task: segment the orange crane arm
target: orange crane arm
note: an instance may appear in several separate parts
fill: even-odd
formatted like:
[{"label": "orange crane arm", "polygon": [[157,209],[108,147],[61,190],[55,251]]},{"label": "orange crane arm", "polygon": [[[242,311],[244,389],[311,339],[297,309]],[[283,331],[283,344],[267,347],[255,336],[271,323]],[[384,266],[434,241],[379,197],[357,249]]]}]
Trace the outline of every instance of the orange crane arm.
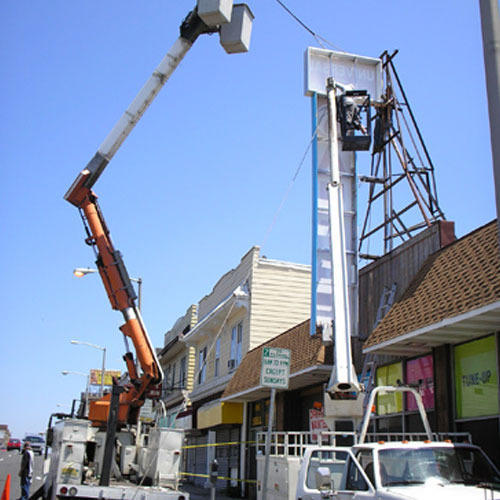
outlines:
[{"label": "orange crane arm", "polygon": [[[65,195],[66,200],[80,209],[88,237],[86,242],[93,246],[97,254],[96,264],[110,302],[113,309],[122,312],[125,322],[120,328],[126,339],[131,338],[142,372],[139,376],[131,351],[127,352],[124,357],[131,383],[126,392],[122,393],[120,398],[119,423],[135,423],[139,409],[142,405],[148,389],[153,385],[161,383],[163,376],[159,362],[144,325],[139,311],[135,304],[136,295],[120,252],[114,248],[109,232],[97,201],[97,197],[93,191],[85,185],[90,173],[87,169],[80,173],[78,180]],[[106,422],[109,409],[109,394],[101,400],[91,404],[89,417],[97,426]]]}]

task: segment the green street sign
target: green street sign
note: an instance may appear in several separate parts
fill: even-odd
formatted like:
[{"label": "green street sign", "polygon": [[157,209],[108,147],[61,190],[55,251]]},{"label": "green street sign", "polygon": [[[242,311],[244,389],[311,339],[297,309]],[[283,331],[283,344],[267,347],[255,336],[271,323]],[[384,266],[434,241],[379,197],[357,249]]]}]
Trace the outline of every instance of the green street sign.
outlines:
[{"label": "green street sign", "polygon": [[288,389],[290,367],[290,349],[268,347],[264,347],[262,351],[261,373],[260,382],[261,386],[275,388]]}]

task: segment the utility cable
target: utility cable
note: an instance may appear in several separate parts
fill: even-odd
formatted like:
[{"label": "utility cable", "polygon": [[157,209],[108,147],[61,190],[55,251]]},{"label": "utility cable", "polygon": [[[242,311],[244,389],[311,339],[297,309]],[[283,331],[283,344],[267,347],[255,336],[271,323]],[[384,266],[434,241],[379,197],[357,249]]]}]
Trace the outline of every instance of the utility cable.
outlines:
[{"label": "utility cable", "polygon": [[296,21],[307,31],[312,35],[321,46],[322,48],[326,48],[324,44],[328,45],[333,48],[346,52],[342,50],[344,49],[339,48],[329,41],[316,33],[310,28],[291,11],[281,0],[276,0],[277,3]]},{"label": "utility cable", "polygon": [[278,217],[283,207],[298,176],[305,160],[313,142],[316,137],[317,133],[317,128],[316,128],[298,166],[292,178],[289,183],[284,195],[278,208],[275,213],[271,223],[268,228],[266,232],[260,247],[264,248],[268,238],[274,227],[276,223]]}]

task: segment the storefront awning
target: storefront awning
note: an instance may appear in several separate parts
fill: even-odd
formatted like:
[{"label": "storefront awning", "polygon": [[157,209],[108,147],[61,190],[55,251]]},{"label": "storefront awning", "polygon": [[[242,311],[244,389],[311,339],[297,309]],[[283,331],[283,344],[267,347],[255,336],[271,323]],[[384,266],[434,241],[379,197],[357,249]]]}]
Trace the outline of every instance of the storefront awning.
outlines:
[{"label": "storefront awning", "polygon": [[200,407],[197,411],[197,429],[203,429],[208,428],[223,424],[243,424],[243,404],[240,403],[224,402],[218,400],[206,404]]},{"label": "storefront awning", "polygon": [[412,356],[428,353],[434,347],[446,344],[457,344],[478,338],[498,330],[500,323],[500,301],[489,305],[439,322],[404,334],[368,348],[363,349],[365,353]]}]

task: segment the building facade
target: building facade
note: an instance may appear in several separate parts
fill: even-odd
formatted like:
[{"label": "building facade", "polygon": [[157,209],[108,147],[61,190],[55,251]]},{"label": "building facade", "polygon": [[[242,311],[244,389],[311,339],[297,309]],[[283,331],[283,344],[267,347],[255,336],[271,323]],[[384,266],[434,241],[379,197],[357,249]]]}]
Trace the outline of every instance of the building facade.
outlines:
[{"label": "building facade", "polygon": [[194,385],[195,356],[194,349],[184,344],[183,339],[196,324],[197,320],[197,305],[191,305],[183,316],[177,319],[173,327],[164,335],[164,346],[160,351],[158,356],[164,373],[162,392],[162,400],[165,406],[165,422],[167,426],[174,426],[178,428],[191,429],[192,425],[192,418],[191,403],[189,397]]},{"label": "building facade", "polygon": [[[254,246],[242,258],[239,265],[222,276],[209,294],[202,298],[196,306],[191,306],[165,336],[165,347],[161,350],[160,357],[165,374],[165,401],[169,425],[181,426],[178,422],[179,418],[185,418],[183,427],[189,429],[188,436],[189,444],[185,454],[187,474],[192,473],[192,481],[203,484],[207,481],[202,476],[208,472],[208,465],[213,458],[218,458],[220,475],[234,480],[222,481],[219,487],[238,490],[240,486],[236,479],[245,476],[246,428],[243,424],[246,418],[246,407],[241,402],[221,401],[221,396],[249,351],[308,318],[310,313],[310,266],[269,259],[260,255],[260,249]],[[222,443],[235,443],[225,446],[218,446]],[[218,444],[213,447],[206,444]]]},{"label": "building facade", "polygon": [[[371,367],[373,385],[396,385],[402,383],[417,387],[422,396],[433,431],[444,434],[452,432],[469,432],[473,442],[480,445],[496,463],[500,465],[499,362],[500,300],[500,255],[495,221],[458,240],[454,236],[453,223],[439,222],[360,271],[360,341],[353,337],[357,373],[362,374],[366,361]],[[261,350],[266,346],[287,348],[291,351],[290,388],[277,393],[273,430],[282,431],[312,431],[327,424],[321,417],[324,390],[332,368],[332,348],[323,346],[320,334],[309,336],[309,321],[305,321],[248,352],[220,398],[225,402],[241,402],[244,406],[244,435],[251,443],[258,432],[267,430],[270,389],[260,386]],[[379,396],[375,418],[376,429],[381,432],[423,431],[413,397]],[[248,498],[255,498],[255,458],[251,445],[246,449],[244,477],[248,482],[244,492]]]}]

